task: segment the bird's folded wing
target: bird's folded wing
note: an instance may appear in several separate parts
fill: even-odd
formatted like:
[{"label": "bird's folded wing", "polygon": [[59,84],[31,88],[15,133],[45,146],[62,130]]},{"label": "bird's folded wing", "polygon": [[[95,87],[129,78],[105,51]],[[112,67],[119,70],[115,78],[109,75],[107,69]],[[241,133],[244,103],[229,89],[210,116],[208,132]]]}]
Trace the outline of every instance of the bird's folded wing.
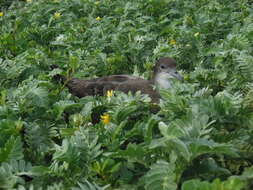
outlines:
[{"label": "bird's folded wing", "polygon": [[152,99],[153,102],[158,102],[160,97],[159,92],[158,94],[156,90],[154,90],[153,85],[150,81],[137,77],[126,75],[110,75],[112,76],[103,77],[90,80],[86,80],[76,79],[74,78],[69,81],[68,80],[67,86],[72,94],[78,97],[90,96],[99,95],[105,95],[108,90],[112,90],[121,91],[127,93],[130,91],[133,93],[140,91],[144,94],[148,94]]}]

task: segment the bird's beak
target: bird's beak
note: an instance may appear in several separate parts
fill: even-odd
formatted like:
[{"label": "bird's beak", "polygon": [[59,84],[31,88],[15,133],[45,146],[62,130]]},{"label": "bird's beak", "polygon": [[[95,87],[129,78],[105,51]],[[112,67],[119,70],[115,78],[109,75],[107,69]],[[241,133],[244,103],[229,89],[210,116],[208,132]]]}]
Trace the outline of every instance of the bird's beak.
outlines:
[{"label": "bird's beak", "polygon": [[177,80],[183,81],[183,79],[182,75],[181,75],[176,71],[174,72],[170,72],[169,74],[174,78],[179,79]]}]

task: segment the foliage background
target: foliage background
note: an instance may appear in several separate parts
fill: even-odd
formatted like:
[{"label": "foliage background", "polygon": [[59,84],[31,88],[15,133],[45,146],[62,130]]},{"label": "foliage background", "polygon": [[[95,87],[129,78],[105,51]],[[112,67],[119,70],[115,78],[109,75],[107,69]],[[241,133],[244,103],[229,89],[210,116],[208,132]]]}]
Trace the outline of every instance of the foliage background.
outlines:
[{"label": "foliage background", "polygon": [[[0,189],[46,189],[50,190],[63,189],[147,189],[220,190],[225,188],[229,190],[252,189],[253,137],[252,118],[253,98],[253,58],[252,54],[253,28],[253,9],[251,0],[195,0],[103,0],[99,1],[87,0],[35,0],[19,1],[1,0],[0,10],[3,14],[0,18],[0,183]],[[121,73],[133,73],[148,79],[155,59],[162,56],[172,56],[178,61],[178,66],[185,78],[184,83],[176,83],[172,89],[161,92],[164,99],[160,104],[161,109],[157,114],[151,113],[149,100],[146,96],[117,93],[112,97],[86,97],[81,99],[71,96],[63,86],[54,82],[51,77],[59,73],[69,77],[86,78]],[[102,122],[91,124],[93,115],[99,114],[104,107],[111,120],[108,124]],[[52,64],[59,65],[58,69],[49,69]]]}]

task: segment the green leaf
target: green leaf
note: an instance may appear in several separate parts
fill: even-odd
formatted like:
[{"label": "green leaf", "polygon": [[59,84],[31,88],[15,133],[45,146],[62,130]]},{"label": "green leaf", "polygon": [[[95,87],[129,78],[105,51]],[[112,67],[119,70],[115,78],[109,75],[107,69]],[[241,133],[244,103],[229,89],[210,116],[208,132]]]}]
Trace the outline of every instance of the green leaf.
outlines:
[{"label": "green leaf", "polygon": [[45,88],[39,87],[34,87],[27,91],[26,95],[25,96],[27,100],[27,101],[36,106],[41,107],[47,107],[49,102],[48,99],[48,92]]},{"label": "green leaf", "polygon": [[183,128],[179,126],[171,125],[167,125],[163,122],[160,122],[159,124],[159,128],[161,132],[161,134],[165,137],[169,139],[175,138],[179,138],[185,136],[185,133]]},{"label": "green leaf", "polygon": [[152,141],[154,133],[154,129],[158,122],[158,118],[156,116],[152,116],[147,122],[146,121],[143,127],[144,129],[144,138],[147,143],[150,143]]},{"label": "green leaf", "polygon": [[12,174],[12,169],[10,165],[6,164],[5,164],[0,167],[0,188],[6,189],[10,189],[14,187],[14,186],[18,180],[18,177]]},{"label": "green leaf", "polygon": [[191,158],[191,154],[188,149],[188,145],[177,137],[181,137],[184,135],[184,131],[177,126],[169,126],[162,122],[159,123],[159,128],[161,132],[164,137],[159,139],[155,139],[151,141],[150,148],[152,149],[160,147],[164,147],[166,150],[166,151],[170,152],[174,151],[178,153],[176,154],[183,156],[188,162]]},{"label": "green leaf", "polygon": [[182,186],[182,190],[214,190],[208,182],[202,182],[199,180],[189,180],[185,182],[184,182]]},{"label": "green leaf", "polygon": [[115,120],[119,123],[123,121],[129,116],[136,111],[138,107],[135,105],[131,105],[133,106],[122,107],[118,110],[117,111],[115,115]]},{"label": "green leaf", "polygon": [[73,102],[75,101],[67,100],[62,100],[58,102],[57,102],[53,105],[53,109],[56,115],[57,115],[57,119],[59,119],[62,114],[65,110],[70,108],[79,107],[80,104]]},{"label": "green leaf", "polygon": [[[32,167],[32,165],[31,164],[26,162],[23,160],[17,161],[13,160],[8,163],[3,163],[0,168],[0,188],[6,189],[10,189],[16,185],[19,184],[25,184],[25,182],[23,178],[24,176],[28,177],[32,177],[36,176],[40,173],[40,175],[44,175],[45,173],[40,172],[35,168],[37,167]],[[39,167],[41,168],[40,170],[43,168]],[[35,172],[36,170],[37,170],[37,172]]]},{"label": "green leaf", "polygon": [[146,150],[140,145],[133,144],[129,143],[126,149],[127,150],[120,150],[117,155],[130,161],[137,161],[142,162],[145,156],[146,152]]},{"label": "green leaf", "polygon": [[85,181],[81,183],[79,181],[78,184],[79,187],[72,188],[72,190],[104,190],[109,189],[107,188],[111,185],[107,185],[103,187],[101,187],[96,184],[92,183],[87,180],[83,180]]},{"label": "green leaf", "polygon": [[169,163],[165,161],[161,160],[159,161],[156,162],[158,163],[153,164],[148,172],[145,176],[145,189],[148,190],[175,190],[177,189],[177,185],[175,181],[176,176],[175,175],[175,167],[174,163]]},{"label": "green leaf", "polygon": [[30,171],[30,174],[33,176],[40,176],[47,175],[50,171],[51,170],[47,167],[43,166],[33,166]]},{"label": "green leaf", "polygon": [[223,182],[219,179],[215,179],[212,183],[205,181],[201,181],[198,179],[189,180],[183,183],[182,188],[182,190],[193,190],[191,189],[198,190],[225,190],[223,189],[230,190],[241,190],[245,188],[245,183],[241,180],[237,178],[229,178],[229,179]]},{"label": "green leaf", "polygon": [[7,162],[11,160],[19,160],[23,158],[24,157],[23,152],[23,144],[20,137],[15,137],[11,136],[7,141],[4,146],[0,150],[0,163],[3,162]]},{"label": "green leaf", "polygon": [[189,146],[190,150],[192,153],[194,158],[202,154],[208,153],[217,154],[224,154],[229,155],[234,157],[238,157],[238,155],[237,151],[232,145],[226,144],[215,143],[214,141],[205,139],[195,139],[197,140],[192,140],[189,142]]}]

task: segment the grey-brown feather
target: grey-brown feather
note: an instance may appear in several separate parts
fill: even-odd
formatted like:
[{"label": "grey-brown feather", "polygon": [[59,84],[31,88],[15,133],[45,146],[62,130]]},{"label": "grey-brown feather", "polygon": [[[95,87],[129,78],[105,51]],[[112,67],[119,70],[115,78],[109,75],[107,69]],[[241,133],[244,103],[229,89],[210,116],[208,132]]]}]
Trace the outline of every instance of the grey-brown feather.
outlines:
[{"label": "grey-brown feather", "polygon": [[71,94],[72,94],[80,98],[82,97],[89,96],[99,95],[102,96],[106,94],[108,90],[122,91],[122,92],[126,93],[130,92],[135,93],[139,91],[144,94],[148,94],[152,100],[154,102],[158,102],[160,97],[159,93],[154,89],[154,85],[152,81],[142,79],[142,78],[132,76],[124,75],[112,75],[110,76],[104,77],[88,80],[83,80],[74,78],[68,81],[66,86],[67,86]]}]

